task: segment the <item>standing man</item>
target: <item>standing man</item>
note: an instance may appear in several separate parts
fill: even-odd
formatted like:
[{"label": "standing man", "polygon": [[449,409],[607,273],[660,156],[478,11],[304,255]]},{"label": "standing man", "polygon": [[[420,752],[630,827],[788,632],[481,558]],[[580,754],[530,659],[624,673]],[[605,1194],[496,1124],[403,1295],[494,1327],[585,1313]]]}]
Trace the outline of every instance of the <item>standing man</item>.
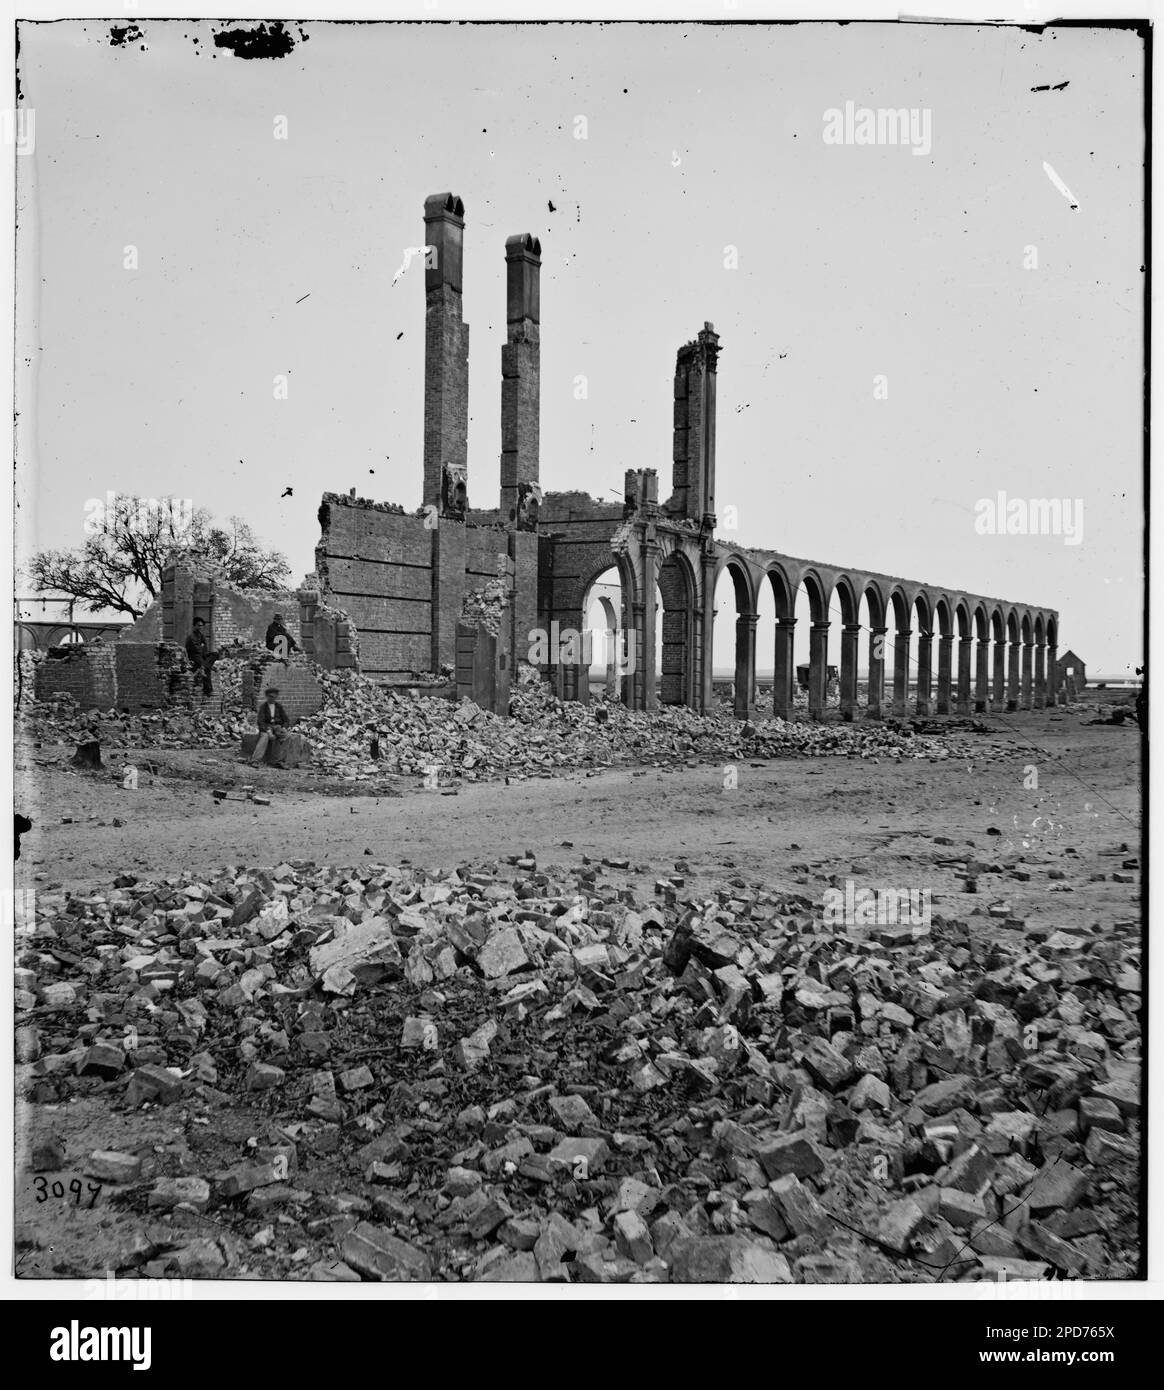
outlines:
[{"label": "standing man", "polygon": [[266,631],[265,644],[268,650],[274,651],[284,660],[291,652],[301,650],[286,627],[281,613],[275,613],[271,622]]},{"label": "standing man", "polygon": [[259,737],[250,759],[251,764],[263,762],[272,738],[276,744],[276,753],[282,752],[280,746],[288,738],[289,720],[285,709],[277,699],[279,692],[278,687],[270,686],[264,692],[264,701],[258,709],[258,721]]},{"label": "standing man", "polygon": [[194,619],[193,630],[186,639],[185,648],[195,676],[195,686],[201,680],[203,696],[209,697],[213,692],[211,675],[214,662],[219,656],[219,652],[211,651],[206,633],[205,620],[199,617]]}]

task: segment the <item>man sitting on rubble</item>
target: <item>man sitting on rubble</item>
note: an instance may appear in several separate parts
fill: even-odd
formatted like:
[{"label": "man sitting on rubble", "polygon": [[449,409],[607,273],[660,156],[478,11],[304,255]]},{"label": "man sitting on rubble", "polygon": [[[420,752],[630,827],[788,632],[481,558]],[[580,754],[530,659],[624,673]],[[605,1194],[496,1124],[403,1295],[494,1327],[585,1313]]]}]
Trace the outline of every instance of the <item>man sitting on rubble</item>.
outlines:
[{"label": "man sitting on rubble", "polygon": [[[300,651],[299,647],[285,625],[284,619],[280,613],[275,613],[266,631],[265,644],[268,650],[275,651],[283,658],[290,655],[291,651]],[[285,645],[280,645],[280,639],[284,639]]]},{"label": "man sitting on rubble", "polygon": [[279,692],[278,687],[270,686],[264,692],[265,697],[257,712],[259,736],[249,761],[253,764],[262,762],[272,741],[276,744],[275,754],[278,758],[282,751],[282,745],[289,736],[290,723],[285,708],[277,699]]},{"label": "man sitting on rubble", "polygon": [[201,679],[203,695],[209,697],[213,692],[211,675],[213,666],[219,655],[217,651],[211,651],[206,633],[206,626],[204,618],[198,617],[193,620],[193,629],[186,639],[185,646],[187,655],[194,673],[195,687]]}]

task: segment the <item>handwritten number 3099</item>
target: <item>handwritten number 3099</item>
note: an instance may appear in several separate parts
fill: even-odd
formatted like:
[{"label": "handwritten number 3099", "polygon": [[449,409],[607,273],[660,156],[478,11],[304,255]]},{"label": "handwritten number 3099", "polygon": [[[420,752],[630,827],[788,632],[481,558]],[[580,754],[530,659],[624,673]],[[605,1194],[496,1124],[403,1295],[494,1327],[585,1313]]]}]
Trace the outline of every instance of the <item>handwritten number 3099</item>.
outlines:
[{"label": "handwritten number 3099", "polygon": [[37,1189],[37,1203],[43,1203],[51,1196],[58,1199],[63,1199],[67,1191],[73,1198],[76,1205],[80,1205],[83,1194],[87,1190],[92,1194],[86,1206],[92,1208],[102,1186],[101,1182],[83,1184],[78,1177],[69,1182],[67,1189],[62,1181],[56,1180],[50,1185],[45,1177],[37,1176],[34,1181]]}]

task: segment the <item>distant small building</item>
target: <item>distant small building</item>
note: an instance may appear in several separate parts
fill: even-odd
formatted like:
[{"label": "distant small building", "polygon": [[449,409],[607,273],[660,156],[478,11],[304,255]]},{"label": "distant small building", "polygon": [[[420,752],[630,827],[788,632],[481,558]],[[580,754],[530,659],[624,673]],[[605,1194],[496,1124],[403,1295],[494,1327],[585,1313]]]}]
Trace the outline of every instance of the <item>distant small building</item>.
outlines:
[{"label": "distant small building", "polygon": [[1077,691],[1086,687],[1086,668],[1081,659],[1073,651],[1069,650],[1058,658],[1056,674],[1056,690],[1064,685],[1069,678],[1073,680]]}]

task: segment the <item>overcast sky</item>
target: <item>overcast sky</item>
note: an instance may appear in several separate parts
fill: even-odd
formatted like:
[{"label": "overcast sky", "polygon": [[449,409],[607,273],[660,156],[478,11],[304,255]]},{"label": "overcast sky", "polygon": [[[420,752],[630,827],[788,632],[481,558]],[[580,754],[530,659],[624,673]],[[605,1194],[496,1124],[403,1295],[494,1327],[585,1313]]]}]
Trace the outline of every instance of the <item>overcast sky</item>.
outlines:
[{"label": "overcast sky", "polygon": [[[739,507],[738,541],[1060,609],[1062,639],[1096,671],[1119,672],[1141,662],[1144,49],[1137,35],[1112,28],[1030,32],[964,25],[634,26],[302,25],[286,57],[248,60],[216,46],[211,22],[141,22],[142,44],[111,44],[108,23],[74,22],[22,27],[19,72],[26,105],[35,109],[35,152],[19,160],[18,304],[21,550],[81,544],[87,499],[107,492],[188,497],[223,517],[237,512],[290,558],[295,581],[312,567],[320,492],[332,489],[418,506],[422,474],[423,279],[418,261],[393,285],[405,248],[422,244],[424,196],[450,189],[465,201],[465,316],[471,327],[469,503],[497,506],[505,236],[527,230],[542,238],[542,487],[621,497],[624,468],[654,466],[669,493],[674,351],[709,319],[721,335],[717,507]],[[1082,499],[1083,540],[977,534],[975,503],[997,496]],[[825,111],[846,105],[916,109],[930,124],[929,150],[825,143]]]}]

